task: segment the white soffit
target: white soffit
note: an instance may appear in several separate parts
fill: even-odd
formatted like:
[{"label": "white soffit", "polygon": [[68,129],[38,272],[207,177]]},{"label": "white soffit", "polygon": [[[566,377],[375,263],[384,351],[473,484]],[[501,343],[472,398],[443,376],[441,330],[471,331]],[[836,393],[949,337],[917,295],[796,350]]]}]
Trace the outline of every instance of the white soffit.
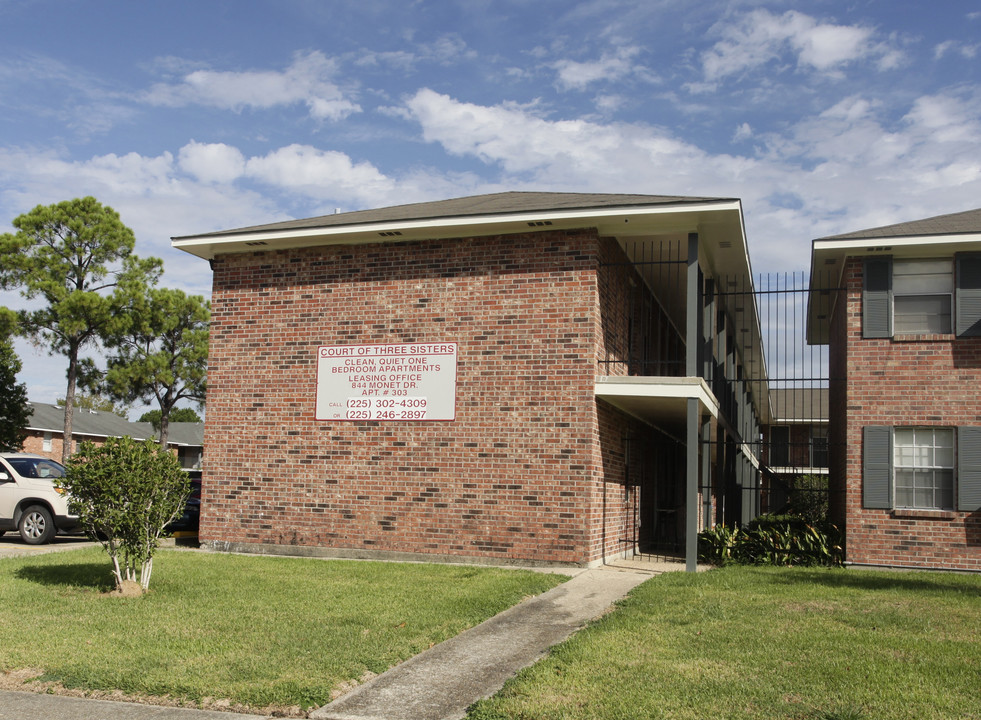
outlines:
[{"label": "white soffit", "polygon": [[219,253],[283,249],[338,244],[379,243],[423,239],[438,239],[469,236],[503,234],[538,230],[597,227],[601,235],[619,237],[640,236],[670,232],[695,231],[703,224],[717,225],[719,213],[736,213],[731,222],[744,243],[743,223],[740,203],[737,199],[677,205],[665,204],[567,210],[551,210],[467,216],[452,216],[411,220],[306,228],[192,236],[174,239],[171,246],[209,260]]}]

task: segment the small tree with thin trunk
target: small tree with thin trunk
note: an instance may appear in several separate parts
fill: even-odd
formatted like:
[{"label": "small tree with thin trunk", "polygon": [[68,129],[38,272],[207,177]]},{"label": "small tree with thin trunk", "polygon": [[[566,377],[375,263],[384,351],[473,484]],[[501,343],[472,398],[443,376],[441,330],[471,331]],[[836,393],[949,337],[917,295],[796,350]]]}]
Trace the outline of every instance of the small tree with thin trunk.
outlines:
[{"label": "small tree with thin trunk", "polygon": [[104,379],[100,387],[112,397],[125,402],[155,402],[161,411],[158,429],[160,447],[166,448],[171,414],[183,400],[203,404],[206,390],[210,311],[209,303],[202,296],[188,295],[178,289],[156,288],[144,292],[139,289],[127,301],[131,311],[121,315],[106,338],[106,344],[111,350]]},{"label": "small tree with thin trunk", "polygon": [[117,589],[122,589],[124,581],[139,582],[145,592],[148,588],[153,568],[153,556],[165,527],[181,515],[190,491],[190,483],[177,458],[151,441],[139,442],[128,437],[108,439],[104,445],[98,446],[88,442],[83,443],[66,465],[66,477],[61,480],[61,486],[70,494],[69,507],[78,516],[89,535],[100,540],[110,557]]}]

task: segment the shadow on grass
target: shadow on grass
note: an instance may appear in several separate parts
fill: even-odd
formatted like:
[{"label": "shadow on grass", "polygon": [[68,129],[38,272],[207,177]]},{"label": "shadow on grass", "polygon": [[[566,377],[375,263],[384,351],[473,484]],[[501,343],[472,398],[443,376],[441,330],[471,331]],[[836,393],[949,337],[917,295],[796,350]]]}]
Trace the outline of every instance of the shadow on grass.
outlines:
[{"label": "shadow on grass", "polygon": [[16,578],[44,585],[61,585],[88,588],[104,591],[112,589],[114,585],[111,572],[106,563],[73,563],[69,564],[25,566],[15,571]]},{"label": "shadow on grass", "polygon": [[981,597],[981,583],[971,582],[972,578],[968,576],[929,571],[909,571],[834,569],[788,569],[786,573],[771,575],[772,582],[793,583],[804,582],[838,588],[848,588],[869,591],[899,590],[921,592],[958,593],[973,597]]}]

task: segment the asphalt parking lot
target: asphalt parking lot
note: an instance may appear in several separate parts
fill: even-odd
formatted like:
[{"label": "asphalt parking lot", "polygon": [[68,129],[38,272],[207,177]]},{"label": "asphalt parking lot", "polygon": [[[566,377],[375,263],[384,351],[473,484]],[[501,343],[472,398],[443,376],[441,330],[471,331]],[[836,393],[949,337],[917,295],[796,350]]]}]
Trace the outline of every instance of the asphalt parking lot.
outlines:
[{"label": "asphalt parking lot", "polygon": [[0,539],[0,558],[35,555],[68,550],[95,545],[96,543],[81,535],[60,535],[55,537],[52,542],[44,545],[29,545],[24,542],[16,531],[7,531]]}]

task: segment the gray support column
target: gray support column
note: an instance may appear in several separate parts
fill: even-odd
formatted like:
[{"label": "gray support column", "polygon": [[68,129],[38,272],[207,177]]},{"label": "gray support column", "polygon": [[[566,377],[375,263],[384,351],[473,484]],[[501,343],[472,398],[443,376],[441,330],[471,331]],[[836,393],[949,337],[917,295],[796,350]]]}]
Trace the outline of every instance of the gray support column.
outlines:
[{"label": "gray support column", "polygon": [[701,297],[700,276],[698,262],[698,233],[689,233],[688,238],[687,280],[686,287],[686,376],[693,377],[698,375],[699,349],[701,345],[701,336],[699,329],[701,318]]},{"label": "gray support column", "polygon": [[706,518],[705,528],[710,528],[716,520],[724,522],[725,518],[725,503],[727,499],[728,488],[733,479],[726,477],[726,457],[728,445],[726,441],[726,434],[722,423],[717,423],[716,432],[716,441],[715,486],[717,491],[715,512],[713,516]]},{"label": "gray support column", "polygon": [[[698,493],[700,421],[699,401],[690,397],[687,401],[686,468],[685,538],[686,570],[693,573],[697,570]],[[688,233],[688,254],[686,294],[686,377],[696,377],[699,372],[699,357],[702,344],[701,324],[702,318],[702,297],[698,257],[698,233]]]},{"label": "gray support column", "polygon": [[699,400],[690,397],[687,401],[686,464],[686,511],[685,515],[686,537],[685,547],[686,563],[686,571],[691,572],[697,571],[697,536],[698,514],[699,436]]},{"label": "gray support column", "polygon": [[[712,443],[711,423],[708,418],[703,422],[701,435],[702,439],[701,448],[702,455],[700,488],[702,493],[702,520],[701,524],[703,528],[711,527],[713,490],[712,455],[713,448]],[[714,451],[718,453],[718,447]]]},{"label": "gray support column", "polygon": [[703,349],[702,356],[702,364],[701,376],[711,385],[714,373],[715,355],[715,347],[716,293],[715,281],[707,278],[705,281],[702,335],[700,344]]}]

